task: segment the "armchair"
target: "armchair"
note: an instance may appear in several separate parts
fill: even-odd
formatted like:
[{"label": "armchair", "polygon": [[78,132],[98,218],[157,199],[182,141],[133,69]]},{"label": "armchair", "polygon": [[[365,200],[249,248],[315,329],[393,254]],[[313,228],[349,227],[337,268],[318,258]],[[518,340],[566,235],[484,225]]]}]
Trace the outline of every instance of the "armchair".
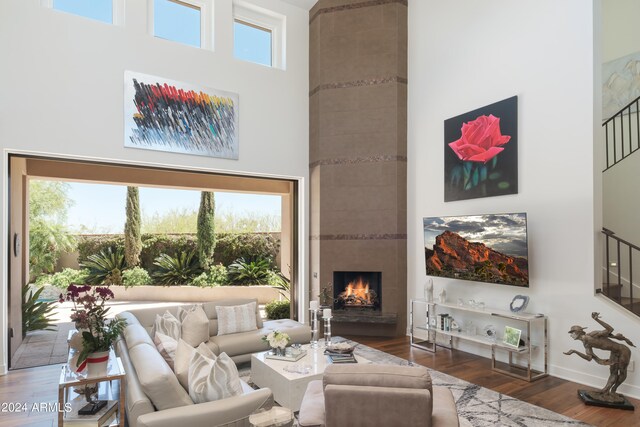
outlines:
[{"label": "armchair", "polygon": [[450,390],[444,387],[433,387],[428,370],[424,367],[366,364],[368,365],[330,365],[326,369],[322,380],[312,381],[308,386],[303,399],[299,414],[300,427],[321,426],[331,427],[346,426],[396,426],[455,427],[459,426],[458,418],[454,400]]}]

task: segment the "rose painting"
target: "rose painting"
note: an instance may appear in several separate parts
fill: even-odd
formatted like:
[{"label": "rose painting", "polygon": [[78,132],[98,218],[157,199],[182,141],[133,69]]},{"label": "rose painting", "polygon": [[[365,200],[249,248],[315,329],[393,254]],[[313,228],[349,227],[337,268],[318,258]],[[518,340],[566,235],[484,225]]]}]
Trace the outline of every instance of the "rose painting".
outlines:
[{"label": "rose painting", "polygon": [[518,193],[517,155],[517,95],[498,102],[458,116],[445,120],[444,132],[445,138],[445,174],[444,178],[445,202],[452,201],[512,194]]}]

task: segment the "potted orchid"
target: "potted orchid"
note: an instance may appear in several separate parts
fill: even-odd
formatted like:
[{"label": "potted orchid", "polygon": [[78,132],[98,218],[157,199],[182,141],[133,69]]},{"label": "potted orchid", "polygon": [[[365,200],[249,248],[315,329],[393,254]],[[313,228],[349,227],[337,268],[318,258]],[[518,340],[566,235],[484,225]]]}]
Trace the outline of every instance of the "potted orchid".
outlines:
[{"label": "potted orchid", "polygon": [[284,355],[285,349],[290,341],[289,335],[283,332],[277,331],[279,330],[275,330],[262,337],[262,340],[267,342],[271,348],[273,353],[277,355]]},{"label": "potted orchid", "polygon": [[76,365],[79,371],[83,370],[86,362],[90,371],[94,362],[99,370],[106,370],[109,352],[112,345],[125,328],[127,322],[123,319],[106,319],[110,308],[105,306],[105,302],[114,297],[113,292],[107,287],[85,285],[79,286],[72,284],[68,286],[66,294],[60,294],[60,302],[69,301],[73,302],[74,307],[72,310],[71,319],[75,324],[76,328],[82,333],[82,347],[79,353]]}]

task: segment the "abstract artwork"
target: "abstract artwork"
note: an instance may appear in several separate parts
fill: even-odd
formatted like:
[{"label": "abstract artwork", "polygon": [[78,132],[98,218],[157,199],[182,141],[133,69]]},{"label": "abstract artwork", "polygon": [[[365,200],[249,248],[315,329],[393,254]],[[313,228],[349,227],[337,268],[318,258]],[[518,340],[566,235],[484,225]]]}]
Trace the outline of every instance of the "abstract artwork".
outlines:
[{"label": "abstract artwork", "polygon": [[[603,119],[606,120],[613,116],[631,102],[640,96],[640,51],[605,63],[604,62],[602,70],[603,85],[602,89],[603,105]],[[631,112],[635,111],[634,105]]]},{"label": "abstract artwork", "polygon": [[192,85],[145,74],[125,71],[125,147],[147,149],[231,159],[238,159],[239,152],[238,131],[239,98],[237,94]]},{"label": "abstract artwork", "polygon": [[517,96],[509,98],[446,120],[444,124],[445,145],[444,150],[444,196],[445,202],[518,193],[517,123]]}]

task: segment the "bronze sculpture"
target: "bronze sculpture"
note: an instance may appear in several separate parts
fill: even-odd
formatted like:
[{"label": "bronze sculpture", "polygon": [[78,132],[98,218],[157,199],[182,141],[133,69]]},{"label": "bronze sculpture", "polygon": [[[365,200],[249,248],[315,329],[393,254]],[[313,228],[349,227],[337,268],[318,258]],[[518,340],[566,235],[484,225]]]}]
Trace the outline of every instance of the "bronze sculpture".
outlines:
[{"label": "bronze sculpture", "polygon": [[[610,366],[610,375],[605,386],[600,391],[578,390],[579,397],[588,405],[602,406],[633,410],[634,408],[622,394],[617,393],[617,389],[625,380],[627,376],[627,368],[631,359],[631,351],[626,345],[612,340],[624,341],[629,345],[635,347],[633,343],[621,333],[613,334],[613,327],[600,319],[599,313],[593,312],[590,317],[606,329],[584,333],[585,328],[578,325],[571,326],[569,333],[573,339],[582,341],[585,348],[585,354],[574,349],[563,353],[567,355],[575,354],[588,361],[594,360],[597,364]],[[608,359],[602,359],[593,352],[593,348],[611,352]]]}]

